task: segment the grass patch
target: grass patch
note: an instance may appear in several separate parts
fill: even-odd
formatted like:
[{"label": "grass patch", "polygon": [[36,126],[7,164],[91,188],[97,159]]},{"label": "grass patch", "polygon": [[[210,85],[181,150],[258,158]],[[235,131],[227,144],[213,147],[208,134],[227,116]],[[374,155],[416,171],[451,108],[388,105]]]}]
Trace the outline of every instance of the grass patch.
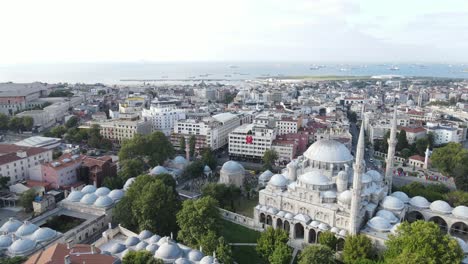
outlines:
[{"label": "grass patch", "polygon": [[84,222],[85,222],[85,220],[65,215],[61,215],[57,216],[54,216],[48,219],[41,227],[48,227],[59,232],[64,233],[74,228]]},{"label": "grass patch", "polygon": [[241,197],[241,198],[234,201],[234,205],[235,209],[234,212],[247,217],[253,218],[254,207],[258,204],[258,199],[248,199],[244,197]]},{"label": "grass patch", "polygon": [[228,243],[256,243],[260,235],[260,232],[259,232],[231,222],[226,220],[222,220],[222,228],[221,235],[225,238]]},{"label": "grass patch", "polygon": [[257,253],[254,246],[232,246],[232,250],[234,259],[238,264],[258,264],[263,263],[263,261],[259,255]]}]

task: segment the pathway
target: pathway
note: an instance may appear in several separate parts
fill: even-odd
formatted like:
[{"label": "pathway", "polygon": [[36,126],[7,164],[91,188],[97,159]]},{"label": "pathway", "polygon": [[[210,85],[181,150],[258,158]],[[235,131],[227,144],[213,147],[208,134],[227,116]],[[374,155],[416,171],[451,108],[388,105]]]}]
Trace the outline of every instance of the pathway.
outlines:
[{"label": "pathway", "polygon": [[229,245],[234,246],[255,246],[258,244],[256,243],[229,243]]},{"label": "pathway", "polygon": [[296,248],[294,248],[294,249],[290,263],[291,264],[293,264],[295,259],[297,255],[299,250]]}]

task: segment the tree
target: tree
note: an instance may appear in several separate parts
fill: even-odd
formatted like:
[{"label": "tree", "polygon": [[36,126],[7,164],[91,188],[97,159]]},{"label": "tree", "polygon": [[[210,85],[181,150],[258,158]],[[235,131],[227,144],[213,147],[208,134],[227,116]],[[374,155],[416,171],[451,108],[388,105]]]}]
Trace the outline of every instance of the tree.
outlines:
[{"label": "tree", "polygon": [[329,231],[324,231],[326,232],[322,232],[319,237],[319,243],[323,245],[327,246],[334,251],[336,250],[337,240],[337,239],[333,233]]},{"label": "tree", "polygon": [[4,176],[0,176],[0,189],[4,189],[7,187],[9,180],[10,182],[10,177]]},{"label": "tree", "polygon": [[19,200],[19,204],[27,211],[32,211],[33,207],[32,203],[34,200],[36,196],[36,191],[32,188],[22,193]]},{"label": "tree", "polygon": [[187,178],[195,178],[199,177],[203,175],[204,168],[204,164],[203,162],[199,160],[196,160],[192,162],[185,168],[184,173],[184,177]]},{"label": "tree", "polygon": [[266,170],[272,170],[273,166],[273,165],[278,158],[278,154],[275,150],[271,149],[267,149],[264,153],[263,157],[262,159],[264,164],[263,167]]},{"label": "tree", "polygon": [[298,264],[333,264],[335,263],[334,252],[328,246],[324,245],[310,245],[305,248],[300,255]]},{"label": "tree", "polygon": [[0,258],[0,264],[21,264],[27,261],[25,260],[28,260],[28,257],[22,256],[17,256],[13,257],[10,257],[12,258],[6,257]]},{"label": "tree", "polygon": [[225,208],[225,206],[232,202],[240,197],[241,192],[240,189],[233,185],[228,186],[224,184],[214,183],[209,183],[202,187],[202,196],[204,197],[209,196],[217,200],[221,208]]},{"label": "tree", "polygon": [[119,152],[119,160],[121,161],[131,159],[139,159],[143,161],[147,161],[148,165],[152,167],[157,165],[162,164],[170,157],[175,153],[174,149],[172,145],[166,136],[160,131],[157,131],[145,136],[137,134],[132,139],[124,141]]},{"label": "tree", "polygon": [[23,130],[23,125],[22,118],[15,116],[9,120],[8,126],[10,130],[18,132],[18,131]]},{"label": "tree", "polygon": [[102,184],[103,186],[108,188],[112,190],[115,189],[122,189],[123,186],[125,182],[118,176],[116,177],[105,177]]},{"label": "tree", "polygon": [[402,149],[410,147],[407,139],[406,132],[405,130],[401,130],[400,133],[397,134],[397,142],[396,149],[397,151],[401,151]]},{"label": "tree", "polygon": [[79,118],[76,116],[72,116],[72,118],[71,116],[65,124],[65,127],[68,128],[68,129],[77,127],[79,123]]},{"label": "tree", "polygon": [[372,245],[371,241],[367,236],[363,235],[352,235],[347,237],[344,244],[343,255],[343,260],[345,264],[354,263],[358,260],[363,259],[370,259],[372,250]]},{"label": "tree", "polygon": [[187,200],[183,202],[182,209],[177,214],[177,222],[180,228],[178,235],[178,239],[191,247],[198,247],[204,235],[211,231],[218,235],[221,227],[221,221],[218,208],[218,202],[214,199],[210,197],[204,197],[197,200]]},{"label": "tree", "polygon": [[409,158],[412,154],[412,152],[409,148],[405,148],[401,150],[400,153],[401,157],[405,158],[405,159]]},{"label": "tree", "polygon": [[129,178],[136,177],[144,173],[144,164],[141,160],[137,159],[128,159],[130,160],[125,160],[121,162],[121,168],[118,174],[119,177],[124,181],[128,180]]},{"label": "tree", "polygon": [[149,251],[143,250],[139,250],[141,251],[131,251],[126,254],[122,260],[122,264],[161,264],[165,263],[160,259],[156,259]]},{"label": "tree", "polygon": [[455,184],[457,188],[457,189],[462,190],[466,192],[468,192],[468,164],[464,163],[460,163],[462,164],[457,164],[455,168],[453,170],[452,175],[454,179]]},{"label": "tree", "polygon": [[290,247],[287,244],[283,243],[279,243],[275,248],[272,254],[268,259],[270,264],[289,264],[291,260],[292,255],[292,251]]},{"label": "tree", "polygon": [[165,185],[173,188],[174,192],[176,192],[176,187],[177,183],[173,176],[171,174],[165,173],[161,173],[163,174],[159,174],[152,177],[154,177],[157,179],[161,180]]},{"label": "tree", "polygon": [[177,232],[176,214],[180,207],[180,201],[178,195],[171,186],[166,186],[163,181],[154,177],[147,175],[140,175],[129,188],[120,202],[115,206],[114,213],[117,221],[128,228],[142,230],[147,229],[155,233],[163,235],[168,235],[173,232]]},{"label": "tree", "polygon": [[445,194],[449,192],[450,190],[448,187],[440,183],[428,185],[426,186],[421,183],[417,182],[413,182],[409,184],[402,187],[401,190],[402,191],[406,193],[411,197],[418,196],[422,196],[426,198],[431,202],[437,200],[444,200],[445,198]]},{"label": "tree", "polygon": [[212,252],[216,252],[217,247],[218,243],[218,238],[217,233],[211,230],[206,233],[207,234],[202,234],[202,235],[199,240],[199,247],[201,247],[203,252],[206,255],[210,255],[214,253]]},{"label": "tree", "polygon": [[190,135],[189,142],[189,153],[190,157],[194,157],[193,156],[195,152],[196,142],[196,138],[193,134],[191,137]]},{"label": "tree", "polygon": [[220,263],[227,264],[233,264],[234,262],[232,255],[232,250],[230,245],[226,243],[225,239],[222,236],[218,238],[218,245],[216,249],[216,256]]},{"label": "tree", "polygon": [[201,150],[201,157],[202,155],[201,161],[205,164],[203,165],[207,165],[211,168],[209,169],[215,170],[217,166],[217,159],[216,157],[210,148],[205,148]]},{"label": "tree", "polygon": [[347,114],[347,116],[350,122],[355,123],[357,122],[357,113],[353,111],[348,111]]},{"label": "tree", "polygon": [[395,263],[394,260],[402,260],[400,255],[407,254],[416,260],[424,259],[426,263],[440,264],[447,263],[460,263],[463,258],[463,252],[456,240],[449,235],[442,232],[437,224],[433,222],[417,221],[412,223],[404,222],[400,225],[396,231],[396,234],[390,234],[389,239],[385,242],[387,249],[384,254],[386,263]]},{"label": "tree", "polygon": [[453,191],[446,194],[445,195],[445,200],[454,207],[461,205],[467,205],[468,203],[468,192],[464,191]]},{"label": "tree", "polygon": [[468,150],[462,148],[461,144],[452,142],[450,142],[445,146],[440,148],[436,148],[433,152],[431,156],[431,160],[433,165],[438,168],[442,172],[451,175],[456,167],[460,164],[465,165],[461,168],[468,166]]},{"label": "tree", "polygon": [[269,226],[265,231],[261,233],[260,237],[258,238],[257,243],[256,250],[261,257],[265,260],[269,260],[269,258],[280,244],[286,244],[288,240],[288,235],[285,230],[279,229],[275,229]]},{"label": "tree", "polygon": [[61,138],[67,131],[67,129],[63,126],[55,126],[57,127],[53,127],[49,132],[49,135],[52,137]]},{"label": "tree", "polygon": [[3,131],[8,130],[9,118],[8,116],[2,113],[0,113],[0,130]]},{"label": "tree", "polygon": [[186,150],[185,151],[186,147],[186,141],[184,136],[181,136],[179,140],[179,143],[181,152],[185,152]]}]

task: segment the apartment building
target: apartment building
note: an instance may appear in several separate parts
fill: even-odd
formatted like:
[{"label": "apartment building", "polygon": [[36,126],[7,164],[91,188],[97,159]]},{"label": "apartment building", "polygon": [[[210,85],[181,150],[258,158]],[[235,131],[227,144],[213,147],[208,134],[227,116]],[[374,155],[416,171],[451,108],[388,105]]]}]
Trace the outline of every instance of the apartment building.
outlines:
[{"label": "apartment building", "polygon": [[158,101],[151,104],[150,109],[142,109],[142,117],[147,119],[151,121],[153,130],[158,130],[163,132],[167,136],[169,136],[173,130],[175,123],[179,120],[186,119],[186,114],[184,109],[179,109],[174,102],[170,101]]},{"label": "apartment building", "polygon": [[267,149],[271,149],[277,134],[277,130],[275,127],[271,127],[267,125],[254,123],[252,124],[245,124],[237,128],[229,134],[229,154],[231,158],[252,159],[257,160],[263,157],[264,153]]},{"label": "apartment building", "polygon": [[146,120],[130,120],[116,119],[118,120],[94,121],[90,121],[85,125],[79,127],[81,128],[88,129],[93,125],[99,125],[100,129],[100,133],[103,137],[112,141],[117,144],[121,144],[124,140],[131,139],[137,134],[146,135],[152,132],[151,122]]}]

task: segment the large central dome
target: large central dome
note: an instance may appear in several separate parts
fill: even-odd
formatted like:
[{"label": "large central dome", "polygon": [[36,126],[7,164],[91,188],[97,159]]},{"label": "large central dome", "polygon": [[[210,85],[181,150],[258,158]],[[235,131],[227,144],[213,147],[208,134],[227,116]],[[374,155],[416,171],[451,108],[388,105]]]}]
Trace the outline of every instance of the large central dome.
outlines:
[{"label": "large central dome", "polygon": [[353,157],[347,147],[343,144],[339,142],[334,140],[324,139],[325,140],[320,140],[311,145],[304,154],[305,157],[311,160],[330,163],[335,163],[348,162],[353,160]]}]

